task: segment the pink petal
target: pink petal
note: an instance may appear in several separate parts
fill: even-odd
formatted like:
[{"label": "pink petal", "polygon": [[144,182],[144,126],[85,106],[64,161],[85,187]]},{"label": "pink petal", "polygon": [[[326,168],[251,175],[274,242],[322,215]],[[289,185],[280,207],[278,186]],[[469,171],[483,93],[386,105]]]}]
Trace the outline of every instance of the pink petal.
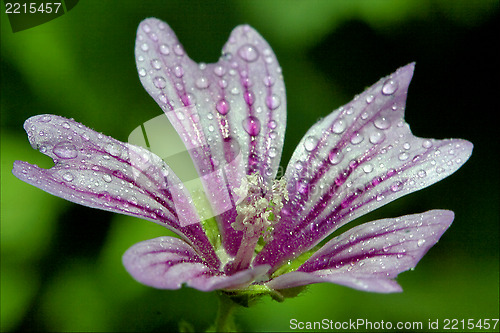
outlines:
[{"label": "pink petal", "polygon": [[219,261],[201,226],[197,213],[192,205],[190,197],[177,177],[172,171],[159,157],[145,149],[118,141],[112,138],[96,132],[72,120],[53,115],[41,115],[32,117],[25,122],[24,126],[32,147],[51,157],[56,164],[48,170],[19,160],[14,163],[13,174],[20,179],[47,192],[73,202],[91,207],[143,218],[160,224],[175,232],[193,245],[213,265],[218,267]]},{"label": "pink petal", "polygon": [[433,210],[420,214],[408,215],[402,217],[375,221],[358,226],[331,240],[326,244],[294,272],[280,276],[267,284],[272,288],[279,289],[320,282],[329,282],[343,285],[362,290],[376,292],[392,292],[401,291],[400,287],[393,279],[400,273],[414,267],[429,249],[433,246],[452,223],[454,216],[453,212],[444,210]]},{"label": "pink petal", "polygon": [[286,118],[285,91],[281,70],[274,54],[265,40],[248,25],[235,28],[224,48],[219,62],[212,64],[197,64],[188,57],[171,28],[165,23],[153,17],[142,21],[137,32],[136,49],[136,59],[139,76],[144,87],[160,106],[180,135],[191,155],[203,182],[213,209],[218,218],[224,245],[230,254],[235,254],[241,241],[241,232],[234,231],[230,226],[236,215],[235,204],[240,198],[232,192],[239,187],[243,175],[260,172],[268,183],[276,176],[282,149]]},{"label": "pink petal", "polygon": [[472,151],[472,144],[468,141],[456,139],[445,140],[423,139],[414,136],[403,118],[407,92],[415,64],[410,64],[398,70],[390,76],[382,79],[348,104],[338,109],[311,128],[304,137],[293,155],[286,172],[289,185],[290,200],[284,208],[282,218],[276,227],[274,239],[259,254],[256,262],[270,264],[274,267],[295,255],[311,248],[339,227],[352,220],[402,196],[426,187],[450,175],[465,163]]},{"label": "pink petal", "polygon": [[227,276],[206,264],[192,247],[181,239],[170,237],[162,237],[137,243],[126,251],[123,257],[123,263],[128,272],[140,283],[160,289],[179,289],[184,284],[202,291],[210,291],[218,289],[232,289],[247,286],[256,278],[264,274],[269,269],[268,265],[262,266],[239,272],[231,276]]}]

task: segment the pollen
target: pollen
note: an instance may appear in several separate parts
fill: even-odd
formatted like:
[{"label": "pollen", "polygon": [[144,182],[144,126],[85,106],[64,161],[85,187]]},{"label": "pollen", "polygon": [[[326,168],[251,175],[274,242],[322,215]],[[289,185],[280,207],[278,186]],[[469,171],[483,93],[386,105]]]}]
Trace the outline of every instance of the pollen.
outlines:
[{"label": "pollen", "polygon": [[263,177],[259,173],[255,173],[243,178],[240,188],[235,189],[235,193],[241,198],[241,202],[236,207],[238,215],[232,225],[235,230],[244,231],[244,238],[249,239],[263,237],[264,241],[268,242],[271,238],[271,234],[273,229],[273,225],[279,220],[280,212],[284,205],[284,201],[288,201],[288,192],[286,186],[286,180],[282,178],[278,180],[274,180],[270,186],[265,184]]}]

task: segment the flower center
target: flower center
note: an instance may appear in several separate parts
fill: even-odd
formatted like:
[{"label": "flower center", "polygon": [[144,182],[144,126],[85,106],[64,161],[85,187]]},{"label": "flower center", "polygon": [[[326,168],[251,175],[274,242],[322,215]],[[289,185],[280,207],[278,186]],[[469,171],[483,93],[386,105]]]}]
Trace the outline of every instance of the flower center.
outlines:
[{"label": "flower center", "polygon": [[280,218],[280,212],[283,207],[284,201],[288,201],[288,192],[286,188],[286,180],[283,178],[279,180],[274,180],[271,186],[266,185],[262,176],[258,172],[243,178],[240,188],[235,189],[235,194],[242,198],[241,202],[236,206],[237,214],[236,221],[232,223],[232,227],[236,230],[243,231],[243,238],[239,249],[233,261],[226,266],[226,272],[231,273],[248,268],[256,252],[256,247],[260,240],[265,243],[271,240],[272,236],[273,226]]}]

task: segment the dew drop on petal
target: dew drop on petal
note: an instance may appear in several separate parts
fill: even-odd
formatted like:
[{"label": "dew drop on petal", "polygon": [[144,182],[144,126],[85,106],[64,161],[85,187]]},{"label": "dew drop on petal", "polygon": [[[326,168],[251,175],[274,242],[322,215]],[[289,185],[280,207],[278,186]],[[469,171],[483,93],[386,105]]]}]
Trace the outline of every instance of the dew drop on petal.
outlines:
[{"label": "dew drop on petal", "polygon": [[182,67],[180,66],[175,66],[174,69],[174,75],[179,78],[183,77],[184,73],[184,71]]},{"label": "dew drop on petal", "polygon": [[419,247],[423,246],[426,241],[425,239],[421,239],[417,241],[417,246]]},{"label": "dew drop on petal", "polygon": [[338,149],[334,148],[330,151],[330,152],[328,157],[331,164],[335,165],[341,162],[343,158],[343,156],[341,152]]},{"label": "dew drop on petal", "polygon": [[144,77],[148,74],[147,73],[145,69],[143,68],[139,68],[138,72],[139,76]]},{"label": "dew drop on petal", "polygon": [[76,149],[74,145],[68,142],[61,142],[63,143],[58,143],[53,149],[53,153],[58,157],[64,159],[71,159],[76,158],[78,154]]},{"label": "dew drop on petal", "polygon": [[105,182],[110,183],[112,181],[112,177],[108,174],[104,174],[103,176],[102,174],[102,178]]},{"label": "dew drop on petal", "polygon": [[275,110],[276,109],[280,106],[281,102],[281,101],[278,95],[272,94],[273,95],[269,95],[266,99],[266,103],[267,107],[271,110]]},{"label": "dew drop on petal", "polygon": [[120,156],[121,152],[121,149],[118,144],[112,143],[110,143],[106,145],[104,149],[105,149],[106,152],[115,157]]},{"label": "dew drop on petal", "polygon": [[391,80],[393,79],[388,79],[384,84],[382,88],[382,93],[385,95],[392,95],[398,89],[398,85],[397,81]]},{"label": "dew drop on petal", "polygon": [[216,110],[222,115],[226,115],[230,109],[229,104],[225,99],[222,99],[218,101],[216,105]]},{"label": "dew drop on petal", "polygon": [[198,78],[195,83],[196,87],[200,89],[204,89],[208,87],[209,85],[209,81],[204,77],[200,77],[202,78]]},{"label": "dew drop on petal", "polygon": [[369,164],[365,164],[363,167],[363,171],[366,173],[369,173],[373,171],[373,165]]},{"label": "dew drop on petal", "polygon": [[368,104],[372,103],[375,98],[375,97],[373,94],[369,94],[366,98],[366,103]]},{"label": "dew drop on petal", "polygon": [[374,124],[378,129],[380,129],[384,130],[389,128],[391,124],[389,120],[387,118],[383,117],[378,117],[380,118],[375,119]]},{"label": "dew drop on petal", "polygon": [[253,116],[249,116],[247,119],[243,120],[243,127],[246,132],[250,135],[252,136],[256,136],[260,133],[261,125],[259,119]]},{"label": "dew drop on petal", "polygon": [[422,147],[428,149],[432,147],[432,141],[431,141],[427,139],[422,142]]},{"label": "dew drop on petal", "polygon": [[405,152],[401,152],[403,153],[400,153],[398,157],[400,161],[403,161],[408,159],[409,158],[409,154]]},{"label": "dew drop on petal", "polygon": [[158,70],[161,69],[161,62],[157,59],[152,59],[151,61],[151,65],[154,69]]},{"label": "dew drop on petal", "polygon": [[180,44],[176,44],[174,47],[174,53],[179,56],[183,56],[184,55],[184,51],[181,45]]},{"label": "dew drop on petal", "polygon": [[397,181],[391,185],[391,191],[396,192],[400,191],[402,189],[403,185],[403,183],[398,181]]},{"label": "dew drop on petal", "polygon": [[165,88],[166,86],[166,81],[163,77],[159,76],[158,76],[154,78],[153,82],[156,88],[161,89]]},{"label": "dew drop on petal", "polygon": [[253,46],[249,44],[245,44],[238,49],[238,55],[244,60],[248,62],[253,62],[257,60],[259,56],[259,53],[257,49]]},{"label": "dew drop on petal", "polygon": [[170,50],[168,46],[169,45],[164,44],[161,44],[159,48],[160,53],[164,55],[168,55],[170,54]]},{"label": "dew drop on petal", "polygon": [[350,140],[352,144],[358,144],[362,142],[364,138],[359,132],[354,132],[352,135]]},{"label": "dew drop on petal", "polygon": [[378,144],[382,142],[385,138],[385,135],[382,133],[377,131],[370,134],[369,141],[373,144]]},{"label": "dew drop on petal", "polygon": [[417,173],[417,175],[421,178],[427,177],[426,176],[427,174],[425,170],[421,169],[423,170],[419,170]]},{"label": "dew drop on petal", "polygon": [[216,66],[213,71],[214,71],[214,72],[217,76],[222,77],[226,72],[225,68],[221,66]]},{"label": "dew drop on petal", "polygon": [[309,136],[305,139],[304,144],[304,146],[307,151],[311,151],[315,149],[317,144],[317,139],[313,136]]},{"label": "dew drop on petal", "polygon": [[72,173],[68,172],[66,173],[61,177],[64,179],[64,180],[69,182],[73,181],[74,177]]},{"label": "dew drop on petal", "polygon": [[346,124],[343,120],[339,119],[335,121],[332,126],[332,131],[333,133],[340,134],[344,132],[346,128]]}]

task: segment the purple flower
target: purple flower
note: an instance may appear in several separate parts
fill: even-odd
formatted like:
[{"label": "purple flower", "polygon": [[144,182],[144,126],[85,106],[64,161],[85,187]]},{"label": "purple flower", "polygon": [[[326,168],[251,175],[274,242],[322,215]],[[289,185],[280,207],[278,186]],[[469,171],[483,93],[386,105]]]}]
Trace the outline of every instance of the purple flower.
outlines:
[{"label": "purple flower", "polygon": [[20,161],[15,162],[13,172],[18,178],[54,195],[87,206],[135,216],[158,223],[175,232],[180,238],[162,237],[137,243],[124,254],[123,263],[131,275],[141,283],[158,288],[177,289],[184,284],[203,291],[220,290],[281,295],[284,289],[320,282],[330,282],[372,292],[396,292],[402,289],[393,279],[401,272],[412,268],[453,222],[453,211],[433,210],[424,213],[380,220],[355,227],[319,247],[321,241],[345,224],[397,198],[435,183],[456,171],[471,155],[472,143],[460,139],[438,140],[414,137],[403,119],[407,91],[415,64],[402,67],[314,125],[299,143],[283,176],[276,180],[284,137],[286,118],[286,102],[283,78],[277,59],[266,41],[248,25],[235,28],[223,50],[220,60],[214,64],[197,64],[190,59],[168,25],[154,18],[144,20],[138,29],[135,54],[139,76],[144,87],[160,106],[184,142],[193,160],[210,203],[214,218],[202,221],[189,193],[177,177],[161,158],[146,149],[118,141],[94,131],[72,120],[53,115],[40,115],[28,119],[24,125],[32,146],[54,159],[55,165],[49,170]]}]

